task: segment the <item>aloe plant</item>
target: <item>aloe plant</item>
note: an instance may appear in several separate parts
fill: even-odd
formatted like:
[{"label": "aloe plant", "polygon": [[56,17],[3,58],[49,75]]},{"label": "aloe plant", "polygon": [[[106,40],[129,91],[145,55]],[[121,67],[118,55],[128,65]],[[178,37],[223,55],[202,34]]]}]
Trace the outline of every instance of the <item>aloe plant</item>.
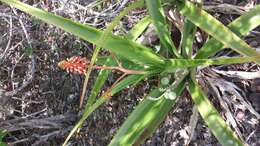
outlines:
[{"label": "aloe plant", "polygon": [[[138,105],[128,117],[119,129],[109,145],[121,145],[125,146],[130,145],[138,145],[144,142],[144,140],[150,136],[167,115],[171,108],[173,108],[178,98],[186,86],[201,116],[221,145],[226,146],[243,145],[243,140],[239,139],[215,108],[200,87],[195,78],[196,68],[201,66],[206,67],[212,65],[231,64],[249,62],[260,63],[260,54],[253,48],[248,45],[241,37],[260,24],[260,19],[259,15],[260,9],[260,5],[241,16],[227,26],[225,26],[208,13],[201,8],[199,4],[194,4],[188,1],[178,0],[144,0],[140,0],[133,3],[111,22],[107,29],[103,31],[73,21],[36,8],[15,0],[0,0],[5,3],[32,15],[48,23],[63,29],[68,32],[98,46],[97,50],[93,56],[90,69],[93,67],[94,63],[101,65],[117,65],[117,60],[111,56],[105,56],[97,57],[97,53],[100,48],[104,48],[117,56],[121,60],[124,67],[146,72],[143,74],[134,74],[126,76],[99,98],[97,96],[109,74],[112,73],[108,70],[101,70],[93,87],[82,117],[72,130],[66,139],[63,145],[66,145],[75,132],[77,131],[92,112],[104,103],[109,101],[109,97],[129,86],[134,86],[144,79],[153,76],[158,76],[163,79],[158,86],[147,95]],[[117,36],[112,34],[112,30],[123,16],[130,11],[139,7],[147,7],[149,15],[142,20],[125,36]],[[184,18],[184,26],[182,31],[182,38],[179,50],[174,46],[170,32],[170,28],[164,13],[164,7],[166,4],[171,7],[177,9]],[[151,22],[156,29],[161,44],[161,48],[170,54],[166,56],[155,52],[150,48],[134,42]],[[197,54],[193,54],[193,46],[194,36],[197,27],[208,33],[211,37],[198,52]],[[226,47],[231,48],[245,57],[215,58],[209,59],[212,55]]]}]

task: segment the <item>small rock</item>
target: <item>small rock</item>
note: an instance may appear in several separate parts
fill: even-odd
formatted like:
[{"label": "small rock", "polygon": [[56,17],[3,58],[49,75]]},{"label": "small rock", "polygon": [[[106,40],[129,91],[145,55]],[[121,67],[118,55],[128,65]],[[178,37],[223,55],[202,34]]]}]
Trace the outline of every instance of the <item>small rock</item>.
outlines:
[{"label": "small rock", "polygon": [[245,116],[245,112],[244,112],[240,110],[239,110],[236,115],[236,118],[240,120],[244,120]]}]

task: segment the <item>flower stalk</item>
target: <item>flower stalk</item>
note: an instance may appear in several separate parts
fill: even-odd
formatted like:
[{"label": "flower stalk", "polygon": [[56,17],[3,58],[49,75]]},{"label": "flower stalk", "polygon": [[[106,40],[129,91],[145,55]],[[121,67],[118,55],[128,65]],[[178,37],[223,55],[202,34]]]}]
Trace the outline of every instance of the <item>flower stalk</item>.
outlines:
[{"label": "flower stalk", "polygon": [[[78,56],[74,56],[66,60],[64,60],[59,62],[58,65],[61,69],[67,70],[67,72],[70,72],[80,74],[85,74],[90,62],[85,58]],[[127,75],[132,74],[143,74],[147,73],[145,71],[133,70],[127,69],[120,66],[102,66],[94,65],[93,68],[95,69],[102,70],[100,69],[111,70],[116,70],[122,72]]]}]

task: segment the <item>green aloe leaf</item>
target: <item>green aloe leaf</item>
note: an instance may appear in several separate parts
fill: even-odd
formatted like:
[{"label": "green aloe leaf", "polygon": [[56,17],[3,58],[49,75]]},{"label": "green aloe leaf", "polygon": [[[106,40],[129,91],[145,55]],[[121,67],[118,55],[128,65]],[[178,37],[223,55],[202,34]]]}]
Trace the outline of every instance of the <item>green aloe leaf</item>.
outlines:
[{"label": "green aloe leaf", "polygon": [[235,134],[222,118],[218,112],[203,93],[198,84],[191,80],[189,83],[189,91],[195,104],[197,107],[199,112],[203,119],[206,123],[216,138],[217,138],[221,145],[226,146],[243,146],[242,142],[239,140]]},{"label": "green aloe leaf", "polygon": [[151,20],[149,16],[147,16],[145,17],[138,22],[129,32],[126,36],[127,39],[130,40],[135,41],[144,31],[149,25],[151,22]]},{"label": "green aloe leaf", "polygon": [[[159,114],[158,111],[163,112],[162,110],[162,106],[172,107],[171,106],[171,104],[173,104],[175,100],[167,100],[164,98],[159,99],[161,100],[153,100],[146,98],[139,104],[127,119],[121,127],[115,136],[112,140],[109,145],[112,146],[120,145],[129,146],[134,144],[137,139],[141,136],[143,132],[145,132],[146,128],[152,121],[152,119],[157,119],[161,117],[158,117],[163,115]],[[151,96],[154,98],[158,98],[163,94],[158,90],[160,89],[155,89],[147,96]]]},{"label": "green aloe leaf", "polygon": [[[65,141],[63,145],[66,145],[71,136],[75,133],[78,128],[80,128],[83,123],[88,117],[88,116],[104,103],[110,99],[104,95],[104,96],[100,98],[94,103],[96,97],[101,88],[108,76],[111,71],[109,70],[101,70],[97,78],[92,90],[86,106],[82,117],[81,118],[69,134]],[[111,89],[111,93],[108,95],[112,96],[123,89],[130,85],[132,85],[133,86],[146,77],[145,75],[130,75],[118,83],[115,87]],[[135,28],[138,26],[135,26],[133,30],[130,31],[130,35],[125,36],[130,39],[135,39],[142,33],[144,29],[144,25],[148,25],[146,21],[150,19],[144,18],[144,20],[137,24],[137,25],[141,27],[142,28]],[[113,59],[116,59],[110,56],[104,56],[102,57],[98,57],[97,63],[103,65],[115,65],[117,64],[116,60]],[[124,60],[122,65],[126,67],[130,67],[130,70],[133,63],[130,62],[126,60]],[[136,67],[141,68],[136,65],[134,65],[136,69]]]},{"label": "green aloe leaf", "polygon": [[166,21],[163,8],[161,5],[161,4],[160,0],[146,0],[146,4],[149,12],[150,17],[156,29],[158,35],[160,39],[160,41],[164,48],[165,48],[169,50],[174,53],[174,55],[178,57],[178,58],[182,58],[181,57],[177,52],[177,50],[175,46],[174,45],[173,40],[172,42],[170,31],[168,27],[169,26]]},{"label": "green aloe leaf", "polygon": [[[87,71],[85,75],[85,80],[83,86],[82,94],[81,95],[81,100],[85,95],[85,93],[87,86],[90,74],[97,59],[98,55],[99,52],[102,47],[105,44],[109,37],[109,34],[112,33],[112,32],[114,28],[120,21],[124,16],[134,9],[142,7],[144,5],[144,1],[140,0],[142,1],[137,1],[132,3],[128,6],[122,11],[119,14],[119,15],[114,18],[114,19],[107,27],[103,32],[101,36],[97,41],[97,43],[91,58],[91,60],[88,66]],[[90,96],[89,100],[89,104],[85,107],[87,107],[94,102],[94,100],[95,96]],[[82,101],[80,102],[80,106],[82,105]],[[104,77],[102,80],[104,81]],[[103,85],[99,85],[100,87]],[[97,92],[93,92],[91,93],[95,93]],[[97,90],[97,88],[94,89]]]},{"label": "green aloe leaf", "polygon": [[130,85],[134,85],[133,86],[135,85],[146,77],[148,76],[145,75],[130,75],[128,76],[120,82],[112,89],[111,94],[112,96],[122,90]]},{"label": "green aloe leaf", "polygon": [[5,130],[0,129],[0,146],[7,146],[7,144],[3,142],[4,137],[9,133]]},{"label": "green aloe leaf", "polygon": [[[100,71],[96,79],[92,89],[91,92],[90,96],[88,98],[86,106],[86,109],[94,103],[96,98],[98,94],[108,77],[108,76],[111,72],[111,70],[100,70]],[[105,63],[103,65],[107,66],[111,66],[116,65],[116,62],[111,59],[113,58],[107,58]]]},{"label": "green aloe leaf", "polygon": [[192,57],[193,45],[194,38],[196,30],[197,30],[195,25],[187,19],[185,19],[184,22],[184,26],[182,34],[182,39],[181,43],[182,51],[182,55],[186,57],[186,58],[190,58]]},{"label": "green aloe leaf", "polygon": [[144,75],[129,75],[129,76],[125,78],[121,81],[113,88],[112,88],[110,93],[109,94],[109,98],[107,94],[104,94],[103,96],[96,100],[96,102],[88,107],[84,112],[81,118],[73,128],[70,132],[65,141],[63,144],[63,146],[67,146],[66,145],[69,140],[77,130],[78,129],[81,127],[84,122],[89,116],[92,113],[99,107],[104,103],[108,101],[110,98],[110,96],[112,96],[123,89],[127,87],[136,85],[136,84],[147,76]]},{"label": "green aloe leaf", "polygon": [[[105,96],[108,94],[104,94],[104,96],[100,98],[95,102],[96,97],[103,85],[108,76],[111,71],[112,70],[101,70],[97,78],[90,95],[82,117],[81,118],[78,122],[73,128],[71,132],[70,132],[63,145],[66,145],[68,141],[75,132],[76,130],[80,128],[83,123],[92,112],[93,112],[100,106],[110,98]],[[113,94],[118,92],[127,86],[132,84],[136,84],[145,77],[144,75],[140,76],[137,76],[133,75],[124,79],[116,85],[116,88],[111,89],[112,91],[111,90],[112,93],[109,93],[109,96],[113,96]],[[112,29],[119,21],[124,14],[131,9],[136,7],[135,3],[134,3],[128,7],[115,18],[108,27],[103,34],[100,39],[102,39],[100,40],[103,41],[98,44],[102,46],[103,43],[105,43],[105,39],[104,41],[101,40],[105,38],[107,37],[109,33],[107,32],[112,31]],[[106,61],[101,64],[104,65],[112,66],[117,64],[117,62],[114,57],[108,56],[110,57],[103,57],[103,61],[104,59]],[[134,39],[142,33],[142,31],[143,30],[134,28],[134,30],[130,31],[132,39]],[[124,66],[127,67],[132,66],[130,65],[134,64],[128,61],[124,61]],[[99,64],[101,59],[102,61],[102,57],[99,57],[97,61]],[[144,26],[144,22],[140,21]],[[138,25],[140,26],[140,22]],[[95,48],[98,49],[100,48]]]},{"label": "green aloe leaf", "polygon": [[195,67],[200,66],[207,67],[205,66],[216,65],[231,64],[240,63],[253,62],[260,61],[260,58],[256,57],[218,57],[220,58],[208,59],[170,59],[166,61],[165,69],[164,72],[174,72],[178,69],[183,68]]},{"label": "green aloe leaf", "polygon": [[[247,12],[229,24],[228,27],[231,31],[233,31],[236,35],[240,36],[240,37],[245,35],[250,31],[256,27],[260,25],[260,14],[259,16],[260,9],[260,5],[258,5],[256,6],[248,12]],[[213,38],[212,38],[208,40],[198,52],[196,56],[196,58],[200,59],[203,58],[207,58],[211,56],[225,48],[225,45]]]},{"label": "green aloe leaf", "polygon": [[[84,25],[62,17],[53,14],[39,9],[18,1],[14,0],[1,0],[1,1],[21,10],[34,16],[48,23],[56,26],[60,28],[94,44],[97,44],[102,34],[102,31],[100,31],[92,27]],[[141,45],[128,40],[122,37],[116,36],[110,33],[106,36],[107,38],[106,42],[101,46],[101,47],[105,48],[118,55],[126,58],[130,60],[139,64],[144,64],[157,66],[159,67],[164,64],[164,59],[153,52],[152,53],[152,49],[145,47]]]},{"label": "green aloe leaf", "polygon": [[[151,23],[149,17],[145,17],[133,27],[126,36],[127,39],[134,41],[140,36],[150,23]],[[92,99],[88,103],[90,106],[93,102],[92,98],[95,98],[97,95],[108,76],[111,71],[109,70],[101,70],[97,78],[90,95],[89,99]],[[97,61],[95,62],[98,64],[108,66],[114,66],[118,64],[116,64],[117,62],[110,56],[106,56],[108,57],[101,56],[103,57],[98,57]],[[123,62],[123,66],[128,68],[128,67],[132,65],[132,63],[127,61],[128,60],[124,60]]]},{"label": "green aloe leaf", "polygon": [[260,59],[260,54],[246,43],[243,40],[217,20],[212,16],[203,10],[199,8],[193,4],[191,2],[187,1],[176,0],[175,2],[180,13],[187,17],[189,20],[202,29],[208,33],[217,40],[222,43],[227,47],[229,47],[241,54],[248,56],[255,57],[259,57]]},{"label": "green aloe leaf", "polygon": [[120,128],[117,133],[112,140],[109,145],[112,146],[122,145],[124,146],[137,145],[141,145],[146,138],[150,136],[159,125],[163,121],[167,114],[175,103],[178,96],[182,93],[184,86],[185,81],[184,79],[188,72],[186,72],[180,76],[175,83],[166,90],[159,88],[152,90],[141,103],[140,102],[134,110],[128,117],[124,123]]},{"label": "green aloe leaf", "polygon": [[[196,31],[197,31],[197,29],[196,25],[195,25],[190,21],[186,18],[184,18],[184,25],[182,34],[182,38],[180,46],[181,46],[182,55],[186,57],[184,58],[188,58],[191,59],[193,54],[193,43]],[[201,8],[201,7],[203,3],[203,1],[195,1],[197,2],[197,6]]]},{"label": "green aloe leaf", "polygon": [[[110,72],[111,74],[111,70],[101,70],[99,73],[92,90],[91,93],[91,94],[88,99],[88,101],[86,107],[87,108],[94,103],[95,99],[97,95],[101,89],[103,85],[109,74]],[[134,26],[129,32],[126,36],[127,39],[135,41],[143,32],[151,22],[150,21],[149,16],[145,17]],[[98,58],[96,62],[98,64],[108,66],[115,66],[117,62],[110,56],[104,57],[98,57]],[[134,64],[126,60],[124,60],[122,65],[128,68]],[[117,91],[113,90],[115,93],[123,89],[118,90],[117,88]],[[135,67],[138,65],[134,65]],[[139,77],[138,75],[137,77]],[[130,68],[131,70],[131,67]]]},{"label": "green aloe leaf", "polygon": [[67,146],[67,144],[70,139],[77,130],[81,127],[84,122],[89,116],[92,113],[99,107],[104,103],[109,100],[107,99],[109,98],[99,98],[95,103],[85,110],[81,118],[72,129],[62,145],[63,146]]}]

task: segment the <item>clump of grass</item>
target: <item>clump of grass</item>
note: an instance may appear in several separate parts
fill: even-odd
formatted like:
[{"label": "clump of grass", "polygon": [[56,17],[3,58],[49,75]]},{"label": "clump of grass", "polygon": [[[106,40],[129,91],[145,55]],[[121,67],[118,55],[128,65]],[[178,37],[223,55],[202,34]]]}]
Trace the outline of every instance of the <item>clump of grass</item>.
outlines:
[{"label": "clump of grass", "polygon": [[[44,11],[14,0],[1,0],[1,1],[32,15],[48,23],[58,27],[96,45],[94,53],[85,76],[85,85],[82,90],[85,90],[89,75],[95,64],[104,65],[99,74],[89,97],[82,117],[69,134],[63,145],[66,145],[69,140],[73,135],[82,125],[88,116],[96,109],[116,93],[129,86],[133,86],[145,78],[156,76],[163,78],[170,75],[166,82],[162,82],[145,97],[128,117],[112,140],[109,145],[138,145],[143,143],[145,139],[149,137],[163,120],[172,107],[185,88],[187,88],[198,111],[205,122],[220,144],[226,146],[243,145],[243,140],[238,138],[236,134],[225,121],[207,97],[200,87],[195,77],[197,67],[204,66],[253,62],[260,63],[260,54],[253,48],[240,38],[242,36],[260,24],[260,18],[254,16],[259,16],[260,6],[256,7],[235,20],[226,27],[199,6],[203,3],[195,4],[188,1],[176,0],[141,0],[134,2],[124,9],[107,28],[106,30],[102,31],[96,29]],[[141,7],[147,7],[150,17],[146,17],[142,20],[124,37],[113,35],[112,31],[122,17],[132,10]],[[178,51],[172,40],[169,28],[164,12],[165,4],[174,8],[184,17],[184,23],[181,31],[182,35],[181,46]],[[111,71],[109,70],[104,70],[106,66],[120,67],[122,63],[126,69],[139,71],[143,71],[143,74],[133,74],[123,77],[99,98],[96,97],[101,88]],[[151,22],[153,24],[160,40],[162,52],[156,54],[152,49],[134,42]],[[212,36],[195,55],[193,52],[193,46],[194,36],[198,27]],[[227,46],[245,57],[216,58],[210,59],[208,58],[224,48]],[[111,56],[106,56],[98,57],[98,52],[103,47],[111,52]],[[119,59],[121,63],[118,64]],[[82,95],[84,98],[84,91]]]}]

